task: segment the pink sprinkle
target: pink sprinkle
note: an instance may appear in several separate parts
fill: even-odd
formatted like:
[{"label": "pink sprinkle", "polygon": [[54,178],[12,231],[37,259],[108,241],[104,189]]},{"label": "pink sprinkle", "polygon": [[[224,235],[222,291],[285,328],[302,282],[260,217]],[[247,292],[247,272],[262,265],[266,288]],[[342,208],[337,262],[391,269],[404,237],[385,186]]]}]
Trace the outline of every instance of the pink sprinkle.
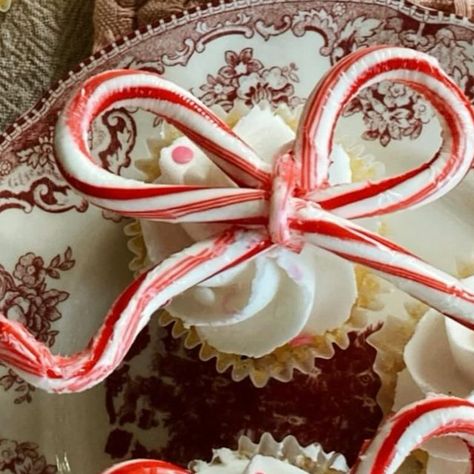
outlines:
[{"label": "pink sprinkle", "polygon": [[186,164],[193,160],[192,159],[194,154],[192,149],[186,146],[178,146],[172,150],[172,158],[176,163],[181,164]]},{"label": "pink sprinkle", "polygon": [[314,337],[308,334],[301,334],[290,341],[288,344],[293,347],[297,347],[310,344],[314,342]]}]

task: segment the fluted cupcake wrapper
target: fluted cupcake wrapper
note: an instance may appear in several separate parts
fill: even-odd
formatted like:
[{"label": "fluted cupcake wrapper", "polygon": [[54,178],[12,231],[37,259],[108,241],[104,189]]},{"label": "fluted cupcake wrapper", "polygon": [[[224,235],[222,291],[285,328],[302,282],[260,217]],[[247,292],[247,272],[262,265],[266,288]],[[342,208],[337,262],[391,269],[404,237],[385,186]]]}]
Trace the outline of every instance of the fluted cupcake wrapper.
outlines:
[{"label": "fluted cupcake wrapper", "polygon": [[194,461],[189,466],[192,472],[198,473],[208,466],[221,465],[231,462],[233,460],[251,459],[257,455],[261,455],[274,458],[300,468],[309,474],[329,474],[344,473],[348,472],[348,467],[345,459],[343,455],[333,452],[327,453],[323,450],[322,446],[317,443],[302,447],[294,436],[289,436],[285,438],[280,442],[276,441],[270,433],[264,433],[258,443],[254,443],[248,438],[244,436],[240,438],[237,450],[233,451],[226,449],[219,449],[214,451],[213,459],[208,463],[201,461]]},{"label": "fluted cupcake wrapper", "polygon": [[367,321],[362,311],[354,310],[352,315],[348,322],[336,330],[328,332],[322,336],[313,336],[313,342],[295,347],[288,344],[275,350],[266,356],[255,358],[244,357],[237,354],[227,354],[219,351],[202,340],[194,328],[186,328],[180,320],[173,317],[164,310],[160,315],[160,325],[165,326],[172,326],[172,335],[176,338],[183,338],[184,348],[191,349],[199,348],[199,358],[203,361],[216,360],[216,369],[220,374],[229,370],[232,378],[236,383],[248,377],[256,387],[264,387],[272,378],[282,382],[291,382],[295,370],[308,374],[315,372],[315,359],[319,358],[326,359],[332,358],[335,352],[335,346],[345,350],[350,344],[349,334],[354,331],[361,331],[366,327]]},{"label": "fluted cupcake wrapper", "polygon": [[[199,358],[205,362],[215,358],[217,371],[221,373],[230,371],[233,381],[240,381],[248,377],[256,387],[263,387],[272,379],[284,382],[291,381],[295,370],[307,374],[316,372],[315,359],[329,359],[334,356],[336,348],[345,349],[350,345],[350,333],[365,330],[368,324],[365,309],[377,308],[381,304],[379,294],[383,289],[383,284],[368,271],[359,267],[355,267],[358,290],[358,300],[347,320],[340,326],[321,335],[306,337],[303,342],[285,344],[266,355],[254,358],[219,351],[202,339],[194,327],[185,326],[183,322],[163,310],[160,314],[160,325],[165,326],[172,326],[172,335],[176,338],[182,338],[184,345],[187,349],[199,348]],[[382,165],[366,154],[363,146],[341,137],[342,146],[350,158],[352,176],[355,181],[373,178],[380,174]],[[128,246],[134,256],[130,264],[130,269],[137,274],[153,264],[148,256],[140,222],[135,221],[125,227],[125,234],[129,237]],[[176,129],[164,122],[162,132],[151,144],[152,154],[158,157],[162,148],[167,147],[180,136]],[[219,108],[214,111],[232,127],[240,120],[250,112],[250,108],[239,101],[228,113]],[[291,128],[295,130],[299,120],[301,109],[292,110],[285,105],[281,105],[272,112],[279,116]],[[156,160],[141,160],[137,165],[150,182],[154,180],[160,175]]]}]

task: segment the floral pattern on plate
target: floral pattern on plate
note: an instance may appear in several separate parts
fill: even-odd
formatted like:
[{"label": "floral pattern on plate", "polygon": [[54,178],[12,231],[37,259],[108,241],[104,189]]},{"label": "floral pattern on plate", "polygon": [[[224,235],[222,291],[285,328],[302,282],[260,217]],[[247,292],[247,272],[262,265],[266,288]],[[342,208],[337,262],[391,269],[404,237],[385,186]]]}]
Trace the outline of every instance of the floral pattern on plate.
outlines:
[{"label": "floral pattern on plate", "polygon": [[[74,267],[75,261],[72,256],[72,250],[69,246],[63,255],[58,254],[47,265],[42,257],[30,252],[19,258],[11,274],[0,264],[0,311],[9,318],[24,323],[37,339],[52,347],[59,332],[53,328],[53,324],[63,316],[57,307],[69,298],[70,293],[53,288],[48,288],[48,279],[61,279],[61,272],[70,270]],[[6,374],[0,377],[0,387],[6,391],[10,390],[16,394],[15,403],[31,403],[35,388],[26,383],[10,369]]]},{"label": "floral pattern on plate", "polygon": [[218,105],[222,106],[228,112],[237,100],[242,101],[245,105],[250,106],[266,101],[275,108],[280,104],[285,104],[292,108],[303,103],[303,99],[295,96],[294,83],[299,82],[297,67],[294,63],[282,67],[274,66],[266,69],[261,61],[253,57],[254,52],[252,48],[246,48],[238,52],[229,50],[225,52],[225,59],[226,65],[221,67],[216,75],[208,74],[207,83],[199,87],[205,93],[198,96],[207,106]]},{"label": "floral pattern on plate", "polygon": [[[136,342],[123,365],[105,381],[106,402],[111,428],[106,447],[107,452],[115,459],[134,457],[156,457],[183,464],[220,445],[233,446],[242,433],[258,439],[266,430],[279,439],[291,433],[305,445],[317,439],[329,450],[339,449],[352,460],[358,452],[355,447],[371,436],[381,417],[381,411],[374,400],[381,383],[370,368],[376,352],[364,342],[370,332],[357,336],[352,333],[350,348],[346,350],[336,349],[336,355],[330,360],[320,360],[311,375],[295,374],[294,382],[286,383],[272,381],[264,388],[256,388],[247,380],[235,384],[226,374],[218,375],[212,362],[201,362],[195,354],[184,351],[180,341],[174,339],[161,328],[146,329]],[[141,369],[144,358],[154,362],[145,376]],[[165,430],[169,439],[163,447],[158,441]],[[344,390],[340,390],[341,379],[346,372],[352,375],[345,380]],[[355,401],[358,406],[357,415],[350,416]]]},{"label": "floral pattern on plate", "polygon": [[56,474],[58,471],[56,466],[47,463],[46,458],[38,452],[39,447],[35,443],[25,442],[21,442],[5,439],[0,439],[0,472],[5,472],[9,474]]}]

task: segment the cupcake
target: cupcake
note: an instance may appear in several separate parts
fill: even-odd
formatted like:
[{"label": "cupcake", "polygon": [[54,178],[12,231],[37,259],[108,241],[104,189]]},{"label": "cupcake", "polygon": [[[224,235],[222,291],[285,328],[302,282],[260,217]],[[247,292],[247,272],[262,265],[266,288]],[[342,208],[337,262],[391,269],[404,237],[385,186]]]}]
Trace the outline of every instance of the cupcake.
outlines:
[{"label": "cupcake", "polygon": [[[237,451],[222,449],[215,450],[211,462],[195,461],[189,464],[189,471],[160,461],[140,460],[127,462],[108,470],[105,474],[138,474],[146,471],[155,474],[328,474],[421,474],[427,472],[424,463],[409,456],[413,451],[433,439],[454,436],[465,443],[468,450],[472,450],[474,443],[472,436],[474,429],[474,405],[472,401],[454,397],[431,395],[426,399],[410,404],[387,418],[381,425],[374,438],[363,445],[353,466],[349,468],[343,456],[335,453],[326,454],[318,443],[302,448],[294,437],[287,437],[279,444],[267,432],[256,445],[246,438],[241,438]],[[445,472],[465,472],[456,470],[457,466],[452,463],[445,465]],[[465,468],[473,468],[473,460],[469,459]]]},{"label": "cupcake", "polygon": [[342,455],[335,453],[325,453],[320,444],[314,444],[304,447],[300,446],[296,438],[289,436],[281,442],[275,441],[271,435],[266,432],[257,444],[245,437],[240,438],[237,450],[223,448],[214,450],[211,462],[199,461],[192,461],[189,465],[187,470],[159,461],[136,460],[124,463],[108,470],[103,474],[118,474],[128,472],[132,474],[138,474],[148,469],[154,474],[277,474],[340,474],[349,472],[346,461]]},{"label": "cupcake", "polygon": [[[307,374],[313,369],[315,358],[332,358],[335,347],[348,348],[348,333],[365,328],[364,308],[379,308],[383,284],[369,271],[313,246],[306,245],[297,253],[281,246],[203,282],[175,297],[160,315],[161,325],[171,325],[174,337],[183,337],[186,349],[200,347],[199,355],[202,360],[215,359],[219,373],[229,369],[235,382],[248,376],[256,386],[263,387],[271,377],[284,382],[291,380],[294,368]],[[158,139],[149,140],[152,159],[139,161],[138,166],[147,176],[148,182],[232,187],[233,182],[189,139],[179,134],[172,126],[162,123]],[[128,225],[129,247],[134,256],[129,268],[138,273],[166,259],[173,253],[226,229],[226,224],[168,223],[139,220]],[[293,141],[301,110],[292,111],[284,105],[273,111],[267,103],[250,108],[238,103],[228,114],[215,110],[228,124],[233,125],[233,131],[270,164],[282,148]],[[377,177],[383,172],[383,166],[364,153],[360,146],[346,142],[337,144],[333,150],[329,175],[331,186]]]},{"label": "cupcake", "polygon": [[[176,323],[172,334],[185,336],[186,347],[200,346],[200,359],[216,358],[219,372],[231,367],[234,381],[249,376],[256,386],[264,386],[270,378],[290,381],[294,367],[309,374],[316,358],[332,358],[336,347],[348,347],[348,333],[366,324],[360,301],[366,297],[358,290],[375,286],[357,279],[356,263],[367,266],[400,289],[468,327],[474,327],[474,293],[463,282],[419,259],[416,255],[354,221],[419,207],[436,201],[460,184],[472,166],[474,151],[474,116],[470,102],[434,59],[411,49],[374,46],[351,53],[325,74],[307,100],[296,134],[283,120],[265,109],[253,109],[231,128],[185,90],[153,73],[123,70],[107,71],[89,79],[70,101],[59,118],[54,139],[60,168],[66,180],[98,207],[148,221],[142,235],[152,267],[135,279],[117,298],[87,349],[70,356],[56,356],[31,336],[23,325],[0,316],[2,358],[37,386],[55,392],[83,391],[105,379],[123,360],[134,341],[156,310],[168,306],[170,316],[163,316],[162,323]],[[442,124],[442,143],[432,159],[393,176],[355,183],[350,156],[332,142],[337,121],[349,100],[364,87],[381,80],[408,83],[430,100]],[[159,176],[151,183],[126,178],[101,167],[93,155],[87,137],[94,119],[115,103],[139,106],[171,123],[187,137],[179,137],[160,151]]]},{"label": "cupcake", "polygon": [[[442,393],[466,398],[474,391],[474,331],[432,309],[398,290],[392,288],[383,296],[384,306],[378,311],[367,311],[370,319],[381,319],[387,321],[380,330],[369,337],[369,341],[378,350],[374,366],[382,381],[382,387],[377,400],[386,413],[402,409],[407,404],[424,399],[429,393]],[[454,193],[424,208],[401,215],[384,218],[384,228],[387,235],[436,266],[459,277],[467,288],[474,289],[474,242],[472,238],[474,230],[469,208],[471,197],[472,177],[468,178]],[[458,473],[466,472],[469,456],[464,443],[456,439],[432,440],[422,447],[422,456],[426,457],[427,472],[431,474]],[[440,224],[449,231],[439,233]]]},{"label": "cupcake", "polygon": [[[414,401],[422,399],[431,392],[444,393],[461,397],[468,397],[474,390],[474,331],[468,329],[454,321],[444,319],[440,314],[433,310],[428,310],[421,319],[416,327],[412,336],[405,347],[403,353],[405,368],[398,373],[393,409],[397,410]],[[429,474],[442,474],[446,472],[459,473],[467,472],[470,460],[470,454],[464,442],[451,437],[448,441],[433,440],[425,445],[424,449],[428,455],[427,467]],[[467,285],[474,289],[474,276],[465,280]]]},{"label": "cupcake", "polygon": [[[446,318],[440,313],[395,287],[388,287],[383,297],[383,307],[376,311],[367,310],[367,317],[371,320],[385,321],[381,328],[368,339],[377,350],[377,356],[374,367],[383,382],[378,400],[385,413],[401,407],[409,401],[419,400],[431,392],[435,392],[466,396],[469,390],[455,390],[455,379],[462,385],[466,377],[455,368],[447,375],[456,364],[452,363],[451,345],[457,345],[456,340],[467,341],[466,336],[447,336],[447,332],[471,334],[470,330]],[[474,239],[474,223],[472,219],[474,176],[471,171],[455,190],[424,207],[380,217],[384,236],[401,245],[438,269],[463,280],[463,290],[466,294],[472,286],[466,278],[474,274]],[[410,372],[417,373],[418,383],[409,386],[418,386],[417,390],[404,390]],[[427,375],[436,377],[437,383],[426,382]],[[438,376],[432,370],[436,367]],[[426,356],[421,357],[422,350]]]}]

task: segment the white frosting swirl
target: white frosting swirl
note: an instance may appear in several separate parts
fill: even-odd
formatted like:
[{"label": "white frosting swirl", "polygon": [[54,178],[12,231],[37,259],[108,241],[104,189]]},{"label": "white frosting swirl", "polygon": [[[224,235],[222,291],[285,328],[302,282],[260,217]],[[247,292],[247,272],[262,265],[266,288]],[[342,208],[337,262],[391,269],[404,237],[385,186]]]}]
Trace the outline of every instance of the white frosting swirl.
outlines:
[{"label": "white frosting swirl", "polygon": [[[300,255],[280,247],[207,280],[176,297],[167,307],[170,314],[178,318],[188,327],[195,326],[200,337],[221,352],[238,354],[251,357],[260,357],[291,341],[296,345],[307,336],[323,334],[342,325],[349,317],[357,295],[355,277],[352,264],[321,250],[306,245]],[[181,137],[162,150],[159,163],[161,172],[158,182],[215,186],[233,186],[232,182],[186,137]],[[294,139],[294,133],[283,121],[269,110],[256,107],[238,122],[233,130],[257,151],[260,156],[271,163],[280,149]],[[141,224],[150,261],[157,263],[172,253],[221,230],[225,226],[217,224],[184,224],[180,225],[142,221]],[[331,184],[351,181],[349,157],[340,146],[335,145],[330,172]]]},{"label": "white frosting swirl", "polygon": [[[430,393],[440,393],[463,397],[468,397],[474,390],[474,331],[468,329],[456,322],[446,318],[433,310],[429,310],[420,321],[413,336],[405,348],[404,357],[406,368],[398,377],[394,411],[413,401],[421,399]],[[427,442],[423,447],[430,454],[427,469],[427,474],[443,474],[447,472],[455,474],[465,474],[469,465],[469,453],[463,442],[454,438],[447,438]],[[474,278],[468,278],[465,282],[469,287],[474,288]]]}]

